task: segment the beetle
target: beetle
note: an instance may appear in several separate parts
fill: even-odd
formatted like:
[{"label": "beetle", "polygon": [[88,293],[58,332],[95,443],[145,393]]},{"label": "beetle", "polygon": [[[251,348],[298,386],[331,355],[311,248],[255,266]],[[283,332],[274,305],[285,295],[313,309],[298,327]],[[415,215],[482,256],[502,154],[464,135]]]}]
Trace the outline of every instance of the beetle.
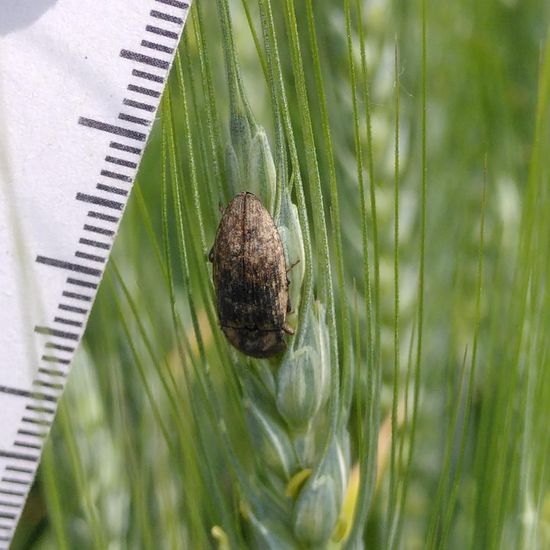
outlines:
[{"label": "beetle", "polygon": [[224,211],[217,232],[214,244],[208,256],[212,263],[217,312],[222,331],[233,346],[247,355],[259,358],[269,357],[286,349],[284,334],[294,334],[293,329],[286,324],[286,316],[291,310],[288,291],[289,283],[282,241],[274,221],[259,199],[251,192],[243,192],[233,198]]}]

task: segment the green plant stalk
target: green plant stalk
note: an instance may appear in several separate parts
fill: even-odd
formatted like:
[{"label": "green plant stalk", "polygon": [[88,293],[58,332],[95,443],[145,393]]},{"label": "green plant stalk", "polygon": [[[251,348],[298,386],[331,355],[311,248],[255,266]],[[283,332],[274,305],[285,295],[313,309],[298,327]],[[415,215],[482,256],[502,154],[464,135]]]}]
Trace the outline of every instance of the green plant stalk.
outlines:
[{"label": "green plant stalk", "polygon": [[[185,132],[186,142],[187,160],[189,164],[192,203],[195,210],[196,219],[199,231],[200,245],[202,251],[206,252],[209,248],[206,241],[204,224],[200,202],[195,158],[192,139],[192,133],[190,127],[185,88],[183,77],[183,71],[181,61],[181,57],[178,51],[176,54],[175,64],[177,79],[182,96],[183,118],[183,128]],[[174,141],[173,158],[178,159],[177,155]],[[176,168],[176,164],[177,160],[174,160],[174,171]],[[165,93],[169,93],[168,89]],[[204,267],[203,271],[207,271]]]},{"label": "green plant stalk", "polygon": [[399,328],[399,234],[399,166],[400,96],[400,74],[399,45],[396,37],[394,52],[394,77],[395,99],[395,124],[394,147],[394,256],[393,260],[394,292],[394,309],[393,328],[394,350],[393,386],[391,420],[392,444],[391,443],[389,493],[387,513],[387,523],[390,527],[393,523],[393,518],[397,496],[397,481],[396,459],[398,443],[398,408],[400,385],[400,351]]},{"label": "green plant stalk", "polygon": [[[355,423],[356,427],[356,442],[359,453],[360,465],[362,458],[364,461],[365,437],[365,430],[363,421],[362,398],[362,391],[360,381],[361,361],[363,350],[360,323],[359,306],[357,296],[357,290],[355,280],[354,282],[354,300],[353,304],[354,308],[354,352],[355,364],[354,366],[356,375],[355,378],[356,382],[353,389],[354,393],[354,400],[358,410],[357,415],[357,419]],[[357,512],[352,520],[357,524]]]},{"label": "green plant stalk", "polygon": [[[154,536],[149,522],[148,505],[146,503],[146,488],[147,480],[143,473],[143,469],[136,459],[135,452],[133,448],[130,430],[122,428],[119,431],[122,442],[122,446],[126,448],[127,464],[126,462],[127,473],[130,483],[132,500],[137,510],[137,514],[143,534],[143,546],[150,549],[154,549]],[[127,418],[125,411],[123,395],[119,378],[116,374],[111,374],[112,380],[115,385],[114,390],[115,396],[117,397],[114,401],[120,420],[120,426],[126,426],[132,425]],[[112,372],[116,372],[116,368]]]},{"label": "green plant stalk", "polygon": [[[538,240],[536,228],[537,222],[547,217],[547,211],[540,211],[546,187],[542,187],[544,172],[542,168],[543,144],[548,131],[548,110],[550,103],[550,31],[547,35],[540,72],[534,144],[529,169],[528,188],[526,205],[528,213],[521,222],[527,222],[525,226],[525,240],[520,241],[520,259],[524,255],[518,264],[521,283],[522,308],[521,313],[521,330],[519,331],[514,364],[517,378],[520,379],[520,368],[522,348],[527,347],[523,339],[529,339],[530,315],[536,301],[536,295],[529,299],[537,280],[536,264],[538,253],[537,245]],[[515,496],[512,492],[512,485],[509,481],[506,471],[503,466],[499,472],[499,483],[503,488],[504,496],[495,527],[496,533],[502,533],[506,512]],[[522,411],[526,411],[532,368],[526,368],[526,374],[527,378],[519,395],[519,404]],[[514,456],[514,472],[519,476],[521,469],[515,466],[519,458],[516,452]],[[511,419],[514,412],[511,407],[507,407],[507,419]],[[508,434],[510,439],[514,434]],[[529,265],[529,269],[522,268]]]},{"label": "green plant stalk", "polygon": [[380,350],[380,306],[379,302],[380,280],[379,262],[380,256],[379,247],[378,226],[376,196],[376,182],[371,119],[371,105],[369,83],[369,74],[366,56],[366,44],[363,26],[362,0],[356,0],[356,10],[358,23],[358,30],[360,49],[361,71],[361,83],[363,102],[365,106],[365,120],[367,139],[367,151],[369,182],[369,193],[372,221],[372,235],[374,280],[373,299],[374,305],[375,335],[376,345],[375,350],[377,357]]},{"label": "green plant stalk", "polygon": [[419,266],[418,294],[417,329],[417,340],[415,366],[413,405],[411,424],[410,444],[407,460],[407,470],[403,483],[400,522],[403,516],[402,511],[407,498],[408,489],[413,456],[415,448],[421,376],[424,315],[425,254],[426,227],[427,217],[427,126],[427,83],[426,63],[427,55],[426,41],[427,33],[427,15],[426,0],[421,0],[422,26],[422,44],[421,48],[422,70],[422,91],[421,98],[422,118],[421,157],[422,167],[421,180],[422,184],[421,193],[421,212],[420,235]]},{"label": "green plant stalk", "polygon": [[[378,406],[378,394],[375,390],[375,375],[367,370],[367,402],[365,408],[361,392],[357,391],[357,420],[359,434],[368,433],[366,440],[361,436],[358,448],[359,462],[361,481],[357,498],[357,503],[352,528],[345,548],[354,548],[362,537],[373,495],[376,471],[377,451],[378,423],[373,422],[373,412]],[[357,177],[359,185],[359,196],[361,208],[361,226],[363,261],[363,283],[365,290],[367,329],[366,347],[370,365],[366,366],[374,371],[376,358],[373,334],[374,330],[374,323],[372,301],[372,292],[370,272],[368,226],[367,222],[366,197],[363,175],[363,155],[360,138],[358,101],[357,96],[357,81],[354,62],[353,49],[350,0],[344,0],[344,7],[346,22],[347,48],[352,100],[354,137]],[[356,375],[357,385],[361,383],[361,372],[359,369]],[[364,407],[366,412],[366,422],[363,416]]]},{"label": "green plant stalk", "polygon": [[261,43],[257,33],[254,27],[252,16],[247,0],[240,0],[243,7],[249,28],[262,69],[262,71],[266,80],[268,79],[268,70],[266,61],[265,57],[262,52]]},{"label": "green plant stalk", "polygon": [[[454,476],[451,475],[450,466],[452,456],[454,440],[452,436],[455,432],[459,417],[460,407],[464,385],[465,369],[463,369],[463,378],[455,405],[449,428],[449,435],[445,447],[445,458],[434,506],[434,510],[427,535],[427,548],[433,548],[445,546],[449,533],[452,516],[454,512],[461,479],[462,469],[466,451],[467,435],[472,409],[472,404],[476,374],[481,312],[481,303],[483,284],[483,266],[485,235],[485,223],[487,199],[487,167],[485,163],[484,172],[484,183],[481,202],[481,212],[476,291],[476,309],[471,360],[468,372],[468,382],[465,395],[464,416],[459,443],[459,452]],[[446,512],[442,519],[436,515],[444,495],[451,488],[451,492],[446,502]]]},{"label": "green plant stalk", "polygon": [[[380,269],[379,264],[380,260],[376,195],[376,183],[371,118],[371,107],[368,66],[366,56],[366,42],[363,30],[363,24],[362,5],[360,0],[356,0],[356,9],[358,22],[361,68],[361,84],[363,101],[365,106],[365,121],[367,137],[367,151],[369,182],[369,198],[372,222],[373,269],[374,273],[374,289],[369,275],[368,280],[367,298],[369,302],[367,319],[373,333],[372,349],[370,359],[372,371],[369,390],[370,396],[368,423],[370,427],[368,444],[370,449],[377,449],[380,423],[380,400],[382,373],[382,364],[380,359],[381,337],[380,298]],[[372,494],[375,484],[377,458],[376,453],[369,465],[370,469],[368,482],[370,487],[368,492]],[[370,269],[370,262],[367,258],[366,265]],[[365,220],[368,220],[365,210]],[[351,31],[348,39],[351,40]]]},{"label": "green plant stalk", "polygon": [[[147,382],[144,365],[132,339],[132,334],[127,322],[116,288],[115,279],[120,285],[123,291],[124,296],[132,308],[133,302],[118,270],[114,261],[111,259],[109,275],[107,279],[111,287],[111,293],[113,297],[113,302],[118,313],[121,325],[127,337],[129,346],[135,361],[138,373],[154,416],[163,435],[168,447],[176,459],[179,454],[170,437],[168,429],[163,420],[156,401]],[[170,401],[171,392],[164,385],[164,389]],[[174,414],[178,414],[176,403],[170,403],[174,410]],[[139,317],[136,317],[137,324],[141,323]],[[152,355],[154,365],[156,365],[156,361]],[[163,380],[159,374],[159,379]],[[115,272],[112,275],[111,271]]]},{"label": "green plant stalk", "polygon": [[162,253],[155,234],[149,208],[143,194],[139,178],[134,185],[132,193],[133,198],[137,201],[137,205],[140,215],[151,245],[153,248],[156,260],[157,266],[161,269],[166,288],[168,288],[168,276],[166,267],[162,259]]},{"label": "green plant stalk", "polygon": [[240,112],[241,100],[238,79],[238,70],[231,28],[229,7],[226,0],[216,0],[217,9],[222,28],[223,43],[228,46],[224,48],[224,58],[229,89],[229,101],[232,114]]},{"label": "green plant stalk", "polygon": [[193,27],[198,47],[198,56],[200,64],[202,85],[203,92],[206,99],[205,105],[206,111],[206,123],[209,149],[213,172],[213,178],[217,185],[217,189],[219,197],[224,197],[226,201],[229,200],[227,185],[223,171],[220,167],[222,155],[219,145],[222,141],[218,122],[218,114],[215,99],[210,62],[206,45],[206,40],[204,30],[204,19],[202,13],[202,7],[197,3],[192,11],[193,21]]},{"label": "green plant stalk", "polygon": [[[163,109],[166,115],[164,121],[162,145],[163,143],[163,193],[165,200],[163,207],[163,216],[164,238],[166,245],[166,256],[169,252],[168,235],[168,194],[165,190],[165,173],[167,158],[166,150],[170,150],[170,160],[173,203],[176,216],[178,247],[180,266],[183,277],[183,285],[188,291],[188,300],[193,329],[199,350],[201,361],[205,366],[206,362],[204,345],[196,311],[197,310],[191,289],[190,273],[185,243],[183,225],[182,202],[180,195],[180,185],[176,167],[174,135],[174,124],[169,89],[164,97]],[[170,268],[171,263],[168,258],[167,263],[169,274],[169,287],[172,300],[173,319],[176,320],[173,281],[173,273]],[[175,322],[174,326],[176,337],[178,332],[184,333]]]},{"label": "green plant stalk", "polygon": [[[279,218],[282,200],[283,191],[286,186],[290,195],[292,191],[293,179],[288,176],[288,161],[285,140],[285,133],[282,121],[281,108],[280,102],[277,95],[277,88],[272,70],[268,66],[267,58],[271,55],[271,48],[266,23],[262,14],[262,23],[263,39],[267,53],[264,55],[258,35],[253,26],[251,13],[247,0],[241,0],[247,19],[256,50],[269,91],[271,98],[272,109],[275,123],[276,147],[276,163],[277,185],[273,217],[276,221]],[[260,12],[264,11],[260,3]]]},{"label": "green plant stalk", "polygon": [[[469,397],[467,392],[472,376],[471,361],[469,368],[467,363],[468,349],[465,349],[461,369],[460,383],[450,419],[448,423],[444,461],[440,476],[432,513],[426,536],[426,548],[437,548],[441,546],[448,536],[448,530],[446,530],[446,519],[451,518],[454,510],[455,488],[457,492],[460,487],[461,464],[463,446],[466,440],[467,430],[467,423],[462,420],[462,431],[457,434],[458,423],[460,419],[461,405],[465,402],[464,413],[469,414],[466,409]],[[457,435],[460,436],[458,464],[454,468],[454,473],[452,469],[453,453]],[[444,505],[442,501],[447,497]],[[451,495],[448,494],[451,489]]]},{"label": "green plant stalk", "polygon": [[[505,414],[496,418],[493,412],[493,431],[489,438],[490,403],[484,409],[483,423],[479,441],[483,442],[482,433],[486,433],[487,441],[493,441],[493,446],[486,450],[487,455],[481,452],[476,457],[476,471],[479,479],[484,481],[482,486],[478,487],[475,511],[475,540],[487,541],[501,533],[505,512],[509,505],[517,471],[512,466],[496,460],[496,456],[502,456],[507,441],[510,445],[518,435],[516,430],[506,430],[498,442],[494,430],[502,430],[501,426],[509,426],[513,412],[512,406],[505,407],[506,403],[511,403],[514,395],[513,389],[498,385],[495,408],[499,411],[505,410]],[[518,320],[515,327],[520,326],[521,330],[515,330],[511,337],[512,346],[512,369],[508,376],[512,380],[519,380],[520,361],[527,319],[529,286],[533,271],[531,258],[537,252],[533,250],[535,215],[540,195],[540,158],[542,154],[541,142],[547,118],[545,114],[548,106],[550,94],[550,33],[545,46],[544,64],[541,69],[539,85],[537,111],[535,125],[534,141],[529,169],[527,193],[522,219],[517,262],[512,287],[518,291],[513,293],[517,298],[513,305],[520,304],[517,313],[512,309],[509,314]],[[489,518],[483,519],[485,492],[489,482],[501,507]],[[486,459],[498,463],[499,467],[491,481],[482,475],[483,465]],[[487,448],[481,445],[482,450]]]},{"label": "green plant stalk", "polygon": [[224,45],[224,56],[226,67],[227,78],[230,92],[230,116],[234,116],[240,114],[244,111],[251,129],[256,125],[255,118],[245,93],[234,44],[231,19],[228,0],[217,0],[218,14],[221,22]]},{"label": "green plant stalk", "polygon": [[[532,232],[526,241],[533,273],[529,278],[528,287],[529,318],[527,319],[525,351],[525,373],[524,390],[520,395],[520,408],[526,412],[523,424],[521,463],[519,467],[521,484],[518,498],[523,504],[523,510],[530,510],[532,494],[533,463],[535,459],[533,449],[537,443],[534,434],[537,415],[535,411],[536,404],[546,400],[542,395],[540,400],[535,399],[537,385],[541,386],[535,365],[544,365],[542,360],[534,356],[537,349],[536,337],[544,332],[543,318],[548,300],[539,300],[540,294],[546,295],[545,289],[548,278],[548,265],[544,255],[539,252],[545,245],[548,250],[548,243],[543,240],[549,233],[548,214],[549,198],[548,189],[548,177],[544,169],[544,151],[548,146],[548,113],[550,102],[550,28],[547,32],[547,40],[540,64],[535,146],[532,153],[529,177],[538,183],[533,185],[530,205],[535,206]],[[523,541],[524,547],[528,547],[526,528],[526,522],[519,525],[522,532],[519,539]]]},{"label": "green plant stalk", "polygon": [[[223,194],[220,194],[220,188],[223,180],[218,180],[213,177],[205,170],[203,179],[207,192],[201,193],[205,199],[205,203],[203,222],[207,225],[214,225],[219,214],[219,202]],[[198,106],[198,92],[202,98],[203,90],[197,92],[197,85],[190,53],[191,47],[189,34],[185,33],[178,52],[181,57],[185,59],[186,69],[189,83],[187,87],[189,91],[191,110],[186,107],[188,112],[197,114],[200,112]],[[195,129],[194,136],[194,142],[198,150],[198,158],[203,160],[202,164],[207,166],[216,164],[215,160],[210,161],[210,151],[208,143],[210,139],[204,129],[205,121],[202,113],[194,118],[193,125]],[[206,121],[207,126],[211,121],[207,116]],[[213,134],[212,130],[209,127],[208,134]],[[189,126],[192,125],[190,120]],[[173,81],[169,81],[171,85]]]},{"label": "green plant stalk", "polygon": [[477,360],[481,319],[481,302],[483,289],[484,265],[485,225],[486,220],[488,177],[487,172],[487,159],[485,159],[483,194],[482,194],[480,227],[476,293],[476,308],[472,352],[467,392],[466,396],[465,415],[459,450],[459,455],[456,468],[456,474],[453,484],[451,495],[447,503],[447,511],[442,529],[442,544],[444,544],[448,537],[452,518],[455,508],[462,473],[462,469],[466,453],[467,435],[467,431],[471,416],[473,404],[474,386],[476,380]]},{"label": "green plant stalk", "polygon": [[344,426],[348,419],[352,393],[352,382],[350,358],[351,344],[351,333],[348,302],[345,289],[343,252],[342,243],[340,214],[333,149],[327,105],[319,56],[319,48],[316,34],[312,0],[306,0],[306,6],[311,53],[315,74],[316,88],[320,110],[326,156],[329,168],[330,198],[331,202],[332,236],[338,283],[338,293],[340,300],[341,347],[342,355],[341,361],[342,375],[341,391],[342,395],[342,406],[340,410],[339,425]]},{"label": "green plant stalk", "polygon": [[[400,490],[397,506],[397,512],[393,515],[387,546],[389,548],[395,548],[399,545],[402,529],[402,520],[404,504],[403,495],[404,482],[406,469],[406,461],[405,450],[406,438],[404,433],[399,442],[399,448],[397,464],[400,475],[400,484],[398,487]],[[404,387],[404,418],[403,423],[405,431],[410,422],[408,422],[411,396],[410,395],[411,381],[414,374],[414,358],[416,331],[416,317],[413,322],[409,344],[407,358],[407,364]]]},{"label": "green plant stalk", "polygon": [[61,502],[58,486],[54,455],[53,444],[50,438],[46,443],[42,457],[41,467],[43,475],[42,477],[44,484],[44,491],[48,508],[48,513],[51,519],[56,541],[56,547],[60,550],[67,550],[70,548],[68,540],[67,529],[64,511]]},{"label": "green plant stalk", "polygon": [[[176,418],[179,418],[178,413],[178,405],[175,397],[177,392],[176,385],[170,371],[163,368],[153,349],[153,345],[146,331],[136,304],[132,298],[128,288],[123,279],[115,261],[111,260],[111,268],[114,274],[110,279],[114,301],[118,313],[123,327],[127,336],[134,355],[140,376],[144,385],[144,390],[148,390],[147,380],[144,367],[136,347],[133,344],[131,337],[131,331],[126,321],[125,314],[122,308],[115,285],[115,278],[121,288],[124,296],[129,306],[137,325],[140,336],[147,352],[151,359]],[[157,411],[157,419],[160,421],[161,417],[152,394],[149,392],[148,396],[154,412]],[[168,430],[165,428],[162,432],[168,437]],[[167,439],[167,443],[170,444],[170,438]],[[164,374],[168,371],[168,377]],[[163,424],[159,424],[162,430]]]},{"label": "green plant stalk", "polygon": [[327,322],[329,329],[331,373],[331,387],[328,416],[330,420],[330,427],[325,442],[323,457],[328,453],[330,443],[335,435],[338,427],[341,412],[340,407],[340,383],[339,360],[335,311],[328,239],[319,170],[316,155],[316,150],[307,95],[303,64],[300,48],[293,0],[285,0],[285,18],[290,40],[292,65],[297,95],[305,148],[306,163],[313,206],[317,214],[314,218],[314,228],[316,235],[316,242],[320,269],[324,274],[320,291],[322,301],[326,304]]},{"label": "green plant stalk", "polygon": [[[550,309],[550,301],[547,291],[542,300],[538,300],[539,306],[537,320],[537,330],[532,332],[532,345],[535,356],[532,363],[537,365],[533,383],[533,396],[526,399],[532,403],[532,411],[529,419],[532,424],[530,446],[523,455],[524,461],[530,464],[529,478],[524,484],[525,502],[524,509],[529,510],[528,498],[533,492],[536,505],[535,524],[531,531],[531,537],[525,536],[525,548],[535,548],[538,542],[537,535],[541,538],[539,526],[544,522],[543,502],[548,493],[544,493],[548,485],[548,459],[550,448],[550,428],[546,420],[550,415],[550,404],[547,396],[550,395],[549,352],[550,348],[545,327]],[[539,204],[539,229],[536,233],[542,237],[550,235],[550,224],[547,214],[550,202],[550,197],[547,186],[543,186],[544,191]],[[535,295],[538,288],[543,288],[550,273],[550,254],[537,254],[534,250],[535,258],[539,264],[537,281],[532,288],[533,299],[536,304]],[[548,150],[549,142],[546,132],[543,145],[540,150]],[[548,240],[545,246],[548,250]]]},{"label": "green plant stalk", "polygon": [[80,454],[77,446],[71,419],[67,412],[65,403],[61,401],[57,414],[64,436],[72,467],[79,492],[82,498],[82,503],[84,512],[89,523],[93,539],[94,548],[101,549],[106,548],[106,542],[103,534],[104,532],[99,521],[97,509],[93,499],[87,478],[85,474]]},{"label": "green plant stalk", "polygon": [[[107,382],[112,405],[113,417],[113,439],[120,443],[126,454],[128,465],[126,474],[132,500],[136,504],[131,508],[136,509],[140,524],[149,520],[147,496],[146,491],[149,479],[143,472],[143,470],[137,463],[138,458],[134,444],[133,429],[128,428],[133,425],[129,418],[128,411],[126,407],[126,391],[128,391],[128,381],[123,382],[123,374],[120,368],[108,368]],[[102,339],[101,350],[109,350],[108,354],[114,353],[116,355],[116,343],[112,342],[114,333],[106,333]],[[154,538],[151,524],[143,525],[144,532],[143,537],[145,547],[152,548]],[[102,319],[108,319],[108,310],[103,304],[101,313]],[[164,435],[160,435],[160,439],[164,439]],[[169,453],[171,449],[167,446]]]}]

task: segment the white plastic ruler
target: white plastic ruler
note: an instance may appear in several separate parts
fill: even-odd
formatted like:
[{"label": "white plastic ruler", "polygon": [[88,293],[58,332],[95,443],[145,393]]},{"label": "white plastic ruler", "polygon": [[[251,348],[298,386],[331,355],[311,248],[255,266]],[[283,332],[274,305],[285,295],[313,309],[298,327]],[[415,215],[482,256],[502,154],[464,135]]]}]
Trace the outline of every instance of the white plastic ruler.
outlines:
[{"label": "white plastic ruler", "polygon": [[189,8],[189,0],[0,0],[0,549],[8,547],[39,463],[42,448],[54,417],[76,347],[82,337],[89,314],[146,143]]}]

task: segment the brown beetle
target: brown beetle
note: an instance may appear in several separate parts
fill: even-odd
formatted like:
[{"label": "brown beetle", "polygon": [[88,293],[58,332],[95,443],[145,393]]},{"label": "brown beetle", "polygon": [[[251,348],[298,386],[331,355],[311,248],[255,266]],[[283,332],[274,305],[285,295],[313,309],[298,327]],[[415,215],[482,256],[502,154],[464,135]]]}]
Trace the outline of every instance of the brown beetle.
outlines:
[{"label": "brown beetle", "polygon": [[223,213],[209,258],[213,265],[213,276],[216,295],[218,316],[222,330],[232,345],[249,356],[261,358],[273,355],[286,349],[284,333],[291,334],[295,332],[285,324],[286,315],[290,310],[287,272],[282,242],[274,221],[259,199],[253,193],[245,192],[233,198]]}]

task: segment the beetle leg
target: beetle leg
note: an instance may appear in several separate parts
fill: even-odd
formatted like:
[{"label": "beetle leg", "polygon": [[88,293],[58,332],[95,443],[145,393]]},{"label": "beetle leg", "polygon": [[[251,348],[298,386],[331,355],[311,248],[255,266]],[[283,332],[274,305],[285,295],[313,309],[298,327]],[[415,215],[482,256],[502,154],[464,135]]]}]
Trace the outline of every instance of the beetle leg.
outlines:
[{"label": "beetle leg", "polygon": [[283,323],[282,329],[285,333],[291,335],[295,334],[295,330],[291,327],[285,323],[284,325]]},{"label": "beetle leg", "polygon": [[292,263],[291,265],[288,269],[287,267],[286,273],[289,273],[299,262],[300,264],[300,260],[299,259]]}]

